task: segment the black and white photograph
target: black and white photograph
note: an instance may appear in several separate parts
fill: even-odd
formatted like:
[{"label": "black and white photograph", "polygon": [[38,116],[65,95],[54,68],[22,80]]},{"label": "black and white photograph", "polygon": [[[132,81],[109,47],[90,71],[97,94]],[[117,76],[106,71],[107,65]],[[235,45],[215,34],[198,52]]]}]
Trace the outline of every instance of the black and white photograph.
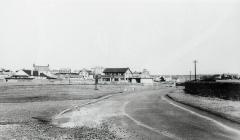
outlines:
[{"label": "black and white photograph", "polygon": [[0,0],[0,140],[240,140],[240,4],[240,0]]}]

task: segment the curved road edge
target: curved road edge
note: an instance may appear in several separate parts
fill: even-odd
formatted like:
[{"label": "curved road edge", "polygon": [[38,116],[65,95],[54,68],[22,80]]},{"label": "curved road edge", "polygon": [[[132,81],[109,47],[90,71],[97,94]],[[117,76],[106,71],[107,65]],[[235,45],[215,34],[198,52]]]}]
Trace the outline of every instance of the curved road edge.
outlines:
[{"label": "curved road edge", "polygon": [[[236,133],[239,135],[240,135],[240,130],[237,129],[229,126],[225,124],[223,124],[223,123],[212,118],[205,115],[203,115],[192,110],[184,107],[182,105],[183,105],[202,111],[208,113],[210,113],[210,114],[221,118],[232,122],[235,123],[237,122],[224,118],[226,117],[219,116],[218,114],[214,113],[212,113],[213,112],[199,107],[198,107],[184,103],[178,101],[174,99],[170,96],[167,93],[164,97],[163,95],[163,100],[165,100],[170,104],[181,109],[197,116],[208,120],[213,122],[226,130]],[[180,105],[178,105],[179,103]]]},{"label": "curved road edge", "polygon": [[96,103],[109,98],[116,95],[124,93],[124,92],[121,91],[116,93],[106,95],[101,97],[97,99],[94,99],[85,103],[75,106],[74,106],[70,108],[66,109],[59,113],[54,116],[53,117],[53,118],[57,118],[57,117],[62,115],[68,112],[70,112],[76,109],[78,109],[85,106]]},{"label": "curved road edge", "polygon": [[237,120],[230,116],[228,116],[224,114],[222,114],[218,112],[210,110],[200,107],[196,105],[194,105],[190,103],[185,102],[174,99],[173,97],[168,94],[166,94],[167,97],[176,102],[180,103],[184,105],[189,106],[193,108],[195,108],[202,111],[209,113],[222,118],[229,121],[233,123],[239,124],[240,126],[240,121]]}]

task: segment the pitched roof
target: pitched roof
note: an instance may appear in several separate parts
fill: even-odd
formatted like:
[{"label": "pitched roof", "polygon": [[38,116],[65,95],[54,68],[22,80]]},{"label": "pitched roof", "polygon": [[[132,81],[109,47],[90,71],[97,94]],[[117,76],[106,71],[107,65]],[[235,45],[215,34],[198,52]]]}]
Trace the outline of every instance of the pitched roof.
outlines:
[{"label": "pitched roof", "polygon": [[27,73],[22,70],[17,71],[14,75],[17,76],[29,76]]},{"label": "pitched roof", "polygon": [[26,74],[30,76],[31,74],[31,70],[27,70],[23,69],[23,70]]},{"label": "pitched roof", "polygon": [[114,73],[124,73],[128,70],[130,69],[128,68],[105,68],[103,72],[104,73],[111,73],[109,72]]},{"label": "pitched roof", "polygon": [[90,73],[92,71],[84,68],[81,70],[79,71],[82,72],[84,71]]}]

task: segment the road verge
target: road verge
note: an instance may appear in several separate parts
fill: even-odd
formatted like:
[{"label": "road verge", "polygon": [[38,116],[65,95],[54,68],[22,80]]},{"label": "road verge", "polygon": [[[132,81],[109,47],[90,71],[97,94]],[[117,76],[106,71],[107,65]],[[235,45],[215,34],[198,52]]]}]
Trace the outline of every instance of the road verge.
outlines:
[{"label": "road verge", "polygon": [[225,119],[235,123],[240,124],[240,102],[236,101],[225,100],[216,98],[204,97],[197,96],[183,93],[184,92],[178,92],[174,93],[171,93],[166,95],[166,96],[174,101],[203,111],[210,113]]}]

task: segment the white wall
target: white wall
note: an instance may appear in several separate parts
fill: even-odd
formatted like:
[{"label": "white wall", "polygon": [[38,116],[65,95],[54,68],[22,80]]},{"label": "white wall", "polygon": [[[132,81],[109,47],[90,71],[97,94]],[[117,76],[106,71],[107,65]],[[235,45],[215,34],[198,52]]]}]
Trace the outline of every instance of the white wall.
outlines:
[{"label": "white wall", "polygon": [[128,69],[125,74],[125,78],[128,78],[132,77],[132,74],[129,69]]},{"label": "white wall", "polygon": [[153,84],[153,79],[149,78],[145,78],[147,79],[144,78],[142,80],[141,78],[141,83],[146,84]]}]

